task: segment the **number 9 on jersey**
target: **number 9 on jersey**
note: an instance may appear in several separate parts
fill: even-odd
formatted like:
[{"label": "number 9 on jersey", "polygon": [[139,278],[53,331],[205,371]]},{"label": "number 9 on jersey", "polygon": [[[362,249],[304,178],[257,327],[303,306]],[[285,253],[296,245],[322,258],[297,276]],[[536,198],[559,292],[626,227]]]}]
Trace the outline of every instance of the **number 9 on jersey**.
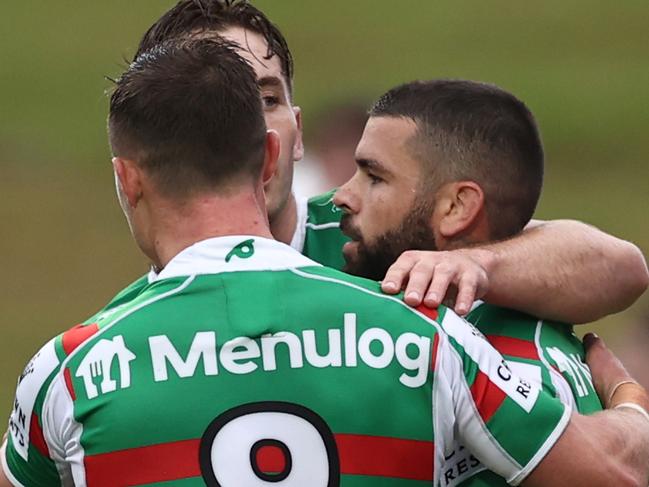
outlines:
[{"label": "number 9 on jersey", "polygon": [[266,487],[280,483],[284,487],[295,487],[307,485],[315,487],[337,487],[340,482],[340,470],[337,449],[333,434],[323,419],[314,412],[298,404],[279,402],[260,402],[242,405],[229,410],[218,416],[208,427],[202,437],[200,445],[200,464],[203,477],[209,487]]}]

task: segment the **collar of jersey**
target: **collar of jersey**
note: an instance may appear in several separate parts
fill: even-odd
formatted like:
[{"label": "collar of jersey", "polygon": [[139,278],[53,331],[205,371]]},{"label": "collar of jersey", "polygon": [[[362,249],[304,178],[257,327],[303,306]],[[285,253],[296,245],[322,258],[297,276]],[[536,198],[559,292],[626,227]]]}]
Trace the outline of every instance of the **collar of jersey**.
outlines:
[{"label": "collar of jersey", "polygon": [[[168,278],[238,271],[277,271],[300,267],[321,265],[304,256],[289,246],[271,239],[255,236],[239,235],[206,239],[198,242],[183,250],[172,259],[163,270],[157,273],[152,270],[148,274],[149,283]],[[226,263],[226,258],[236,246],[248,240],[253,240],[254,253],[249,257],[242,258],[235,255]]]},{"label": "collar of jersey", "polygon": [[297,221],[294,233],[290,245],[294,249],[301,253],[303,252],[306,234],[306,227],[308,216],[308,198],[304,197],[296,198]]}]

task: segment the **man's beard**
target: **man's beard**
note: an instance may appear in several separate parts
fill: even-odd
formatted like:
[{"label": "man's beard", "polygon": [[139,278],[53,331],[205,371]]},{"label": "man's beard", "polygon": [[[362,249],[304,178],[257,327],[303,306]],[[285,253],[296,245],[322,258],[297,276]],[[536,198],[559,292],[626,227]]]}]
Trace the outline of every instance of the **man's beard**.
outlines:
[{"label": "man's beard", "polygon": [[431,220],[432,210],[429,205],[417,204],[396,229],[389,230],[376,238],[375,242],[369,245],[364,241],[358,229],[352,224],[350,215],[345,214],[341,220],[340,228],[357,243],[358,247],[354,260],[350,260],[345,256],[346,264],[343,270],[347,273],[375,280],[382,280],[389,268],[405,250],[423,250],[436,251],[437,247],[434,234],[431,227]]}]

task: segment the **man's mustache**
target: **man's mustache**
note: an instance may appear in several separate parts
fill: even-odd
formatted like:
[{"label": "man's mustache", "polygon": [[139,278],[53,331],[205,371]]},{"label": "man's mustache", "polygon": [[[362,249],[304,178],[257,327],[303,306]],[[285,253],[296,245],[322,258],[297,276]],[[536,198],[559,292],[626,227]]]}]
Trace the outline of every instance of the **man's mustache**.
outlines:
[{"label": "man's mustache", "polygon": [[341,217],[340,224],[340,228],[343,233],[350,238],[355,241],[362,241],[362,236],[358,228],[353,224],[351,220],[351,215],[345,214]]}]

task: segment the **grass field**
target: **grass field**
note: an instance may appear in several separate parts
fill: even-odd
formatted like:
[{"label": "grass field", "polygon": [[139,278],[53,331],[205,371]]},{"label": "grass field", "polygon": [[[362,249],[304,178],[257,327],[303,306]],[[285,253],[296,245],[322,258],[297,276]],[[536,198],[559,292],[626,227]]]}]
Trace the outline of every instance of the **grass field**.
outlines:
[{"label": "grass field", "polygon": [[[606,1],[484,2],[465,0],[455,2],[362,0],[265,0],[257,2],[284,29],[296,59],[296,101],[304,108],[306,132],[323,106],[353,95],[369,101],[394,84],[416,78],[459,77],[493,82],[521,96],[537,115],[547,146],[547,178],[538,218],[579,218],[636,243],[649,253],[649,174],[647,133],[649,126],[649,73],[646,26],[649,19],[649,4],[644,0]],[[105,132],[107,76],[116,76],[132,54],[143,30],[173,2],[152,0],[97,2],[37,2],[29,0],[5,4],[0,21],[0,97],[0,192],[2,196],[0,256],[4,280],[0,292],[0,340],[4,365],[0,371],[0,411],[8,411],[16,378],[29,356],[49,337],[89,316],[120,288],[146,270],[146,263],[132,244],[114,196]],[[610,338],[638,313],[649,307],[647,296],[630,310],[594,325],[599,333]]]}]

